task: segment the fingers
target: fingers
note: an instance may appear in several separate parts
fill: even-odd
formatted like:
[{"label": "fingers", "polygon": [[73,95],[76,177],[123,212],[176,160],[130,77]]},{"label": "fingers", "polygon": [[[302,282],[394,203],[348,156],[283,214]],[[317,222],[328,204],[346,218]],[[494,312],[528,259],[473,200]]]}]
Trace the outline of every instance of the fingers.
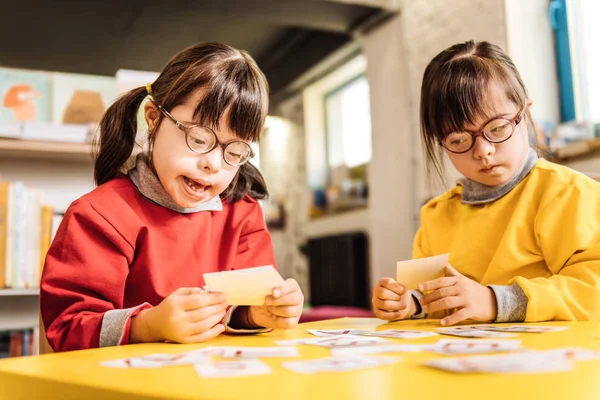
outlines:
[{"label": "fingers", "polygon": [[297,305],[293,306],[269,306],[268,309],[271,313],[277,317],[284,318],[294,318],[299,317],[302,313],[302,305]]},{"label": "fingers", "polygon": [[378,309],[374,310],[376,317],[383,320],[393,321],[394,320],[400,320],[405,318],[405,314],[407,314],[403,311],[389,311],[377,310]]},{"label": "fingers", "polygon": [[430,281],[419,284],[419,289],[422,293],[454,285],[458,282],[456,277],[444,277],[436,279]]},{"label": "fingers", "polygon": [[448,326],[453,325],[468,319],[471,317],[471,311],[467,308],[463,308],[454,313],[447,317],[443,318],[440,322],[442,326]]},{"label": "fingers", "polygon": [[290,278],[285,281],[283,285],[273,288],[272,295],[273,298],[276,299],[280,298],[286,295],[296,291],[301,291],[299,285],[295,279]]},{"label": "fingers", "polygon": [[223,304],[216,304],[218,305],[206,306],[188,311],[185,311],[185,317],[188,321],[193,323],[195,322],[199,322],[214,315],[220,314],[222,319],[226,312],[226,308],[221,305]]},{"label": "fingers", "polygon": [[224,312],[215,314],[197,322],[191,323],[189,325],[189,331],[186,327],[187,336],[193,336],[209,330],[218,324],[220,324],[225,314]]},{"label": "fingers", "polygon": [[274,292],[279,289],[279,297],[275,297],[272,295],[266,296],[265,301],[265,305],[270,306],[290,306],[303,305],[304,299],[303,295],[299,287],[292,291],[286,291],[281,288],[275,288]]},{"label": "fingers", "polygon": [[458,285],[452,285],[454,286],[445,287],[441,288],[423,296],[420,300],[420,305],[424,306],[430,303],[446,297],[453,296],[457,295],[459,291],[458,289]]},{"label": "fingers", "polygon": [[[382,278],[378,283],[377,287],[381,287],[397,295],[398,297],[402,295],[406,292],[406,289],[399,283],[393,279],[391,278]],[[394,298],[389,298],[393,300],[394,300]],[[399,299],[397,298],[396,298],[397,301]],[[382,298],[385,299],[387,298]]]},{"label": "fingers", "polygon": [[224,325],[219,323],[211,328],[200,333],[189,336],[182,340],[181,343],[195,343],[207,341],[216,337],[223,332],[225,329]]},{"label": "fingers", "polygon": [[387,311],[397,311],[405,309],[407,306],[406,302],[402,301],[403,300],[398,301],[388,300],[382,300],[378,298],[373,298],[373,307],[380,310]]},{"label": "fingers", "polygon": [[446,297],[432,302],[427,305],[422,306],[423,310],[427,313],[432,313],[436,311],[445,310],[456,308],[464,306],[464,303],[462,298],[458,296],[452,296]]},{"label": "fingers", "polygon": [[223,308],[227,307],[226,299],[224,294],[219,292],[210,292],[202,291],[198,293],[193,293],[181,295],[177,298],[178,304],[181,309],[188,311],[202,308],[203,307],[215,305],[219,305]]},{"label": "fingers", "polygon": [[450,276],[463,276],[458,271],[449,264],[447,264],[445,270],[445,276],[449,277]]}]

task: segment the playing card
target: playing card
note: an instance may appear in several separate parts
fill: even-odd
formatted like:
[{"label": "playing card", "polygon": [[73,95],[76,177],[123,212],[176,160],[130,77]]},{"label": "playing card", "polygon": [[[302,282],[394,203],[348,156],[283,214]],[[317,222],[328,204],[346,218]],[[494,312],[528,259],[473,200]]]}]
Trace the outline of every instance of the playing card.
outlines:
[{"label": "playing card", "polygon": [[562,372],[572,370],[573,364],[568,358],[549,353],[531,351],[516,354],[500,355],[475,356],[467,357],[438,359],[425,362],[424,365],[452,372],[469,373],[483,372],[494,373],[533,373]]},{"label": "playing card", "polygon": [[335,347],[330,350],[332,356],[337,357],[350,356],[385,353],[401,353],[408,352],[412,353],[421,351],[426,349],[427,345],[405,344],[390,344],[388,345],[373,345],[365,346],[343,347]]},{"label": "playing card", "polygon": [[362,346],[366,346],[379,343],[387,343],[386,340],[379,337],[368,337],[364,336],[344,335],[339,336],[325,337],[313,339],[304,342],[304,344],[330,348],[339,347]]},{"label": "playing card", "polygon": [[266,364],[258,360],[240,360],[236,361],[221,361],[194,365],[195,370],[200,377],[208,378],[231,377],[237,377],[259,375],[269,374],[271,372],[271,368]]},{"label": "playing card", "polygon": [[246,359],[261,358],[272,358],[299,357],[299,353],[297,347],[232,347],[230,348],[224,348],[222,355],[223,358],[242,358]]},{"label": "playing card", "polygon": [[437,256],[424,258],[397,262],[397,276],[396,280],[408,290],[417,290],[419,284],[425,282],[439,278],[444,276],[445,272],[445,268],[448,263],[449,253]]},{"label": "playing card", "polygon": [[275,270],[273,266],[265,266],[238,270],[207,273],[203,275],[206,283],[205,289],[211,292],[223,292],[226,296],[228,305],[263,305],[265,301],[265,297],[272,293],[272,289],[285,283],[280,274]]},{"label": "playing card", "polygon": [[368,333],[369,331],[362,330],[348,329],[344,330],[340,329],[332,330],[317,330],[307,329],[307,331],[313,335],[320,337],[324,337],[344,335],[359,335],[364,333]]},{"label": "playing card", "polygon": [[307,374],[322,372],[339,372],[363,369],[392,364],[400,360],[398,358],[370,356],[353,356],[349,357],[335,357],[282,363],[282,367],[298,373]]},{"label": "playing card", "polygon": [[387,338],[397,338],[404,339],[421,338],[426,337],[437,336],[438,334],[434,332],[420,331],[410,331],[390,329],[388,330],[379,331],[375,332],[369,332],[355,333],[356,335],[365,336],[369,336]]},{"label": "playing card", "polygon": [[154,354],[138,357],[133,357],[102,362],[99,364],[106,367],[119,368],[155,368],[179,365],[204,363],[209,361],[208,357],[202,354],[191,352],[185,352],[187,353],[167,354]]},{"label": "playing card", "polygon": [[567,348],[561,348],[544,351],[547,353],[555,353],[568,359],[574,361],[585,361],[600,360],[600,352],[590,349],[574,347]]},{"label": "playing card", "polygon": [[484,330],[500,332],[530,333],[539,333],[554,332],[563,331],[569,329],[569,327],[551,326],[539,326],[517,325],[504,326],[488,325],[480,325],[478,329]]},{"label": "playing card", "polygon": [[474,340],[450,339],[441,339],[433,345],[428,346],[428,350],[444,355],[457,354],[474,354],[496,352],[502,352],[515,351],[521,349],[521,340],[488,340],[484,339]]},{"label": "playing card", "polygon": [[436,331],[443,335],[447,335],[460,337],[477,338],[494,338],[515,337],[517,334],[512,333],[478,330],[455,330],[452,328],[436,328]]}]

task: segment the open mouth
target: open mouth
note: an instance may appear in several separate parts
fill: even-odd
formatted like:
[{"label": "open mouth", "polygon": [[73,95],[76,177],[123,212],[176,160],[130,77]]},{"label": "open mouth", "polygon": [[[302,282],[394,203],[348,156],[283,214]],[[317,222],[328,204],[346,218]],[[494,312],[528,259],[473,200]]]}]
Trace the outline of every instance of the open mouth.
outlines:
[{"label": "open mouth", "polygon": [[202,193],[211,187],[209,186],[211,185],[206,185],[192,179],[184,176],[184,181],[189,188],[193,191],[197,193]]}]

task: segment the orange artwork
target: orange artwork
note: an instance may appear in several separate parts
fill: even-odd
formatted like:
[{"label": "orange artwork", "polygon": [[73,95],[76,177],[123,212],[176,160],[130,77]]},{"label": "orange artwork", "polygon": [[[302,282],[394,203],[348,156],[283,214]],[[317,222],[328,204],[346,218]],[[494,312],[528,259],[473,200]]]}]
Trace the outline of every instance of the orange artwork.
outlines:
[{"label": "orange artwork", "polygon": [[15,84],[7,90],[3,100],[3,106],[13,110],[15,121],[33,121],[37,119],[37,111],[36,106],[33,100],[41,97],[41,93],[30,86],[26,84]]}]

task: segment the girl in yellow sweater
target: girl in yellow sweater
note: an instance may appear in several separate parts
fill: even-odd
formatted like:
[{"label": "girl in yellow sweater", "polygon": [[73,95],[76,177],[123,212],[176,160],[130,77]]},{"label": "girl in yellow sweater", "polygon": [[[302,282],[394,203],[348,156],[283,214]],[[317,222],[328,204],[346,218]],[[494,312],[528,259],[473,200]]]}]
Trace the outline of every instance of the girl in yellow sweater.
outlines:
[{"label": "girl in yellow sweater", "polygon": [[531,322],[553,320],[598,320],[600,315],[600,184],[575,171],[539,158],[529,144],[528,125],[532,121],[529,109],[532,103],[518,71],[506,53],[497,46],[484,42],[469,41],[450,47],[435,57],[425,70],[421,92],[421,130],[430,172],[443,173],[443,152],[463,176],[454,188],[428,202],[421,210],[421,226],[414,240],[413,259],[450,253],[445,277],[420,284],[419,291],[408,291],[392,278],[382,278],[373,292],[373,308],[378,317],[385,320],[426,317],[441,318],[441,325],[452,325],[465,320],[505,322]]}]

